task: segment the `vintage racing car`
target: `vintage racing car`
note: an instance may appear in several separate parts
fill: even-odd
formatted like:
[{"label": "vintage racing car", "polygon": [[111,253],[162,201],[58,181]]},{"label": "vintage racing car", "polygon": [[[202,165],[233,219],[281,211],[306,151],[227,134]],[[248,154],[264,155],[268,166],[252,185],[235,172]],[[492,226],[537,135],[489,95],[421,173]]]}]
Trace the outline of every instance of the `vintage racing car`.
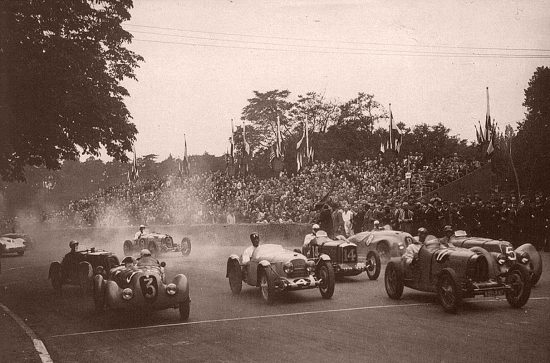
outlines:
[{"label": "vintage racing car", "polygon": [[401,257],[405,251],[407,246],[412,242],[412,236],[406,232],[391,230],[384,230],[378,230],[361,232],[348,238],[348,241],[357,245],[357,251],[360,256],[367,256],[370,251],[375,251],[382,260],[387,260],[392,257]]},{"label": "vintage racing car", "polygon": [[27,249],[32,249],[34,246],[34,241],[32,237],[27,234],[23,233],[5,233],[7,234],[3,234],[0,238],[5,237],[13,239],[21,239],[25,245]]},{"label": "vintage racing car", "polygon": [[22,256],[25,252],[27,247],[26,246],[23,239],[19,238],[13,238],[2,236],[0,239],[0,255],[11,254],[16,254]]},{"label": "vintage racing car", "polygon": [[94,275],[93,290],[94,305],[97,311],[102,311],[106,308],[116,310],[122,309],[129,310],[155,311],[171,308],[179,309],[180,319],[187,320],[190,313],[189,283],[187,277],[182,274],[176,275],[171,282],[167,284],[164,270],[165,262],[158,263],[157,259],[139,260],[135,264],[132,257],[125,257],[122,265],[112,268],[107,276],[100,274]]},{"label": "vintage racing car", "polygon": [[515,250],[511,242],[486,238],[468,236],[466,232],[461,230],[456,230],[450,241],[457,247],[469,248],[474,247],[481,247],[490,252],[498,253],[497,262],[502,265],[510,265],[518,263],[526,266],[530,273],[532,286],[536,285],[540,278],[542,273],[542,259],[540,254],[532,244],[527,243],[520,246]]},{"label": "vintage racing car", "polygon": [[88,293],[92,285],[92,279],[95,274],[102,274],[106,279],[111,268],[120,265],[119,260],[116,255],[110,252],[93,248],[67,253],[61,262],[56,261],[51,263],[48,276],[51,281],[52,287],[57,291],[61,293],[62,285],[79,285],[82,289],[84,294]]},{"label": "vintage racing car", "polygon": [[138,240],[126,240],[123,245],[124,255],[129,256],[134,252],[138,252],[142,249],[146,249],[150,250],[154,257],[162,253],[169,252],[181,252],[185,256],[189,255],[191,251],[191,240],[187,237],[183,238],[180,244],[174,242],[174,240],[171,235],[154,232],[146,232]]},{"label": "vintage racing car", "polygon": [[302,250],[295,249],[294,251],[304,254],[307,258],[317,258],[322,254],[329,255],[336,277],[349,276],[357,276],[365,270],[370,280],[376,280],[380,274],[381,266],[380,258],[376,251],[367,251],[365,262],[359,262],[359,258],[356,244],[348,241],[342,236],[336,240],[330,239],[323,231],[319,231],[317,236],[311,240],[308,247],[302,247]]},{"label": "vintage racing car", "polygon": [[243,281],[252,286],[260,287],[262,298],[269,304],[273,303],[277,294],[288,291],[310,289],[318,287],[323,298],[328,299],[333,296],[335,284],[335,276],[333,267],[329,256],[324,254],[315,259],[309,259],[299,253],[284,249],[281,245],[273,244],[265,244],[257,247],[248,262],[243,264],[241,258],[236,255],[231,255],[227,261],[227,273],[226,273],[232,293],[236,295],[241,292]]},{"label": "vintage racing car", "polygon": [[480,295],[487,297],[505,295],[507,300],[512,307],[519,308],[526,304],[530,296],[531,284],[527,268],[520,264],[515,264],[509,267],[497,266],[496,255],[476,246],[471,249],[457,248],[439,248],[439,243],[436,239],[434,243],[420,247],[417,258],[410,266],[406,266],[402,258],[393,258],[388,262],[385,272],[385,286],[388,296],[393,299],[400,299],[403,292],[404,286],[421,291],[437,293],[444,310],[448,312],[456,312],[463,298],[470,298]]}]

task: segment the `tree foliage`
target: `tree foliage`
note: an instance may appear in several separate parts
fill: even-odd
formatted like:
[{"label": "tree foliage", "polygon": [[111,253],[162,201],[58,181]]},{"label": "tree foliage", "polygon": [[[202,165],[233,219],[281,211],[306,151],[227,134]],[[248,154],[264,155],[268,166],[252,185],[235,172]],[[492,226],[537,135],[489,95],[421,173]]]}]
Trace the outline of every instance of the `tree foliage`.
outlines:
[{"label": "tree foliage", "polygon": [[87,0],[73,1],[51,0],[0,1],[0,54],[1,74],[0,107],[2,134],[0,154],[0,174],[5,180],[24,179],[24,166],[45,166],[51,169],[59,168],[63,160],[74,160],[82,154],[99,155],[100,148],[104,147],[108,155],[122,161],[128,160],[124,152],[130,151],[137,131],[124,102],[127,90],[119,84],[125,78],[135,78],[134,70],[143,58],[122,46],[131,41],[132,36],[121,27],[122,22],[130,19],[131,0]]},{"label": "tree foliage", "polygon": [[546,67],[538,67],[529,81],[528,86],[525,90],[525,99],[523,105],[527,110],[524,121],[519,123],[517,137],[514,141],[513,146],[513,155],[521,180],[521,184],[525,187],[533,189],[539,189],[550,190],[550,149],[549,143],[550,137],[550,68]]}]

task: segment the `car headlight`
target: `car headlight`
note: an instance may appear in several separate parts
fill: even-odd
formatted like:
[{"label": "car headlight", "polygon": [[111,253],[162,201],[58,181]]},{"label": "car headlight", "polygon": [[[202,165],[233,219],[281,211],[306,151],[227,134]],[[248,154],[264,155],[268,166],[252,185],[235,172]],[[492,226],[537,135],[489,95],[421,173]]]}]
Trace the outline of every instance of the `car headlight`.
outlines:
[{"label": "car headlight", "polygon": [[134,295],[133,290],[129,288],[124,288],[122,292],[122,297],[124,300],[128,300],[132,299]]},{"label": "car headlight", "polygon": [[309,273],[313,272],[315,269],[315,261],[311,260],[309,260],[306,262],[306,266],[308,273]]},{"label": "car headlight", "polygon": [[499,254],[497,257],[497,262],[499,265],[503,265],[506,261],[506,256],[502,254]]},{"label": "car headlight", "polygon": [[286,262],[283,266],[283,271],[287,274],[289,274],[293,272],[294,268],[293,264],[290,262]]},{"label": "car headlight", "polygon": [[175,295],[177,289],[175,284],[173,283],[171,283],[166,286],[166,293],[169,295]]},{"label": "car headlight", "polygon": [[405,249],[405,246],[403,244],[399,244],[398,247],[400,250]]},{"label": "car headlight", "polygon": [[105,271],[103,266],[97,266],[95,271],[97,275],[98,274],[103,274]]}]

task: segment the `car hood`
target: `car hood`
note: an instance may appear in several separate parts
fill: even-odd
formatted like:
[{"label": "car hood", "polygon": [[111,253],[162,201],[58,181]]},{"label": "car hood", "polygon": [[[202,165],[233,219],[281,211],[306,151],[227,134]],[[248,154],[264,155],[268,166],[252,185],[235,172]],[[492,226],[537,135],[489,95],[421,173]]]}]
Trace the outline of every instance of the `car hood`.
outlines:
[{"label": "car hood", "polygon": [[308,260],[305,256],[299,253],[284,249],[280,246],[274,245],[271,247],[268,245],[264,245],[257,248],[252,257],[252,259],[258,261],[265,260],[271,263],[285,262],[297,259]]},{"label": "car hood", "polygon": [[0,244],[4,245],[7,248],[12,248],[25,247],[24,240],[20,238],[13,239],[11,238],[5,237],[1,237],[0,240]]},{"label": "car hood", "polygon": [[121,266],[111,269],[111,279],[117,283],[120,288],[124,288],[132,286],[139,283],[139,278],[144,275],[149,276],[156,276],[157,281],[161,282],[161,271],[160,267],[154,266],[145,266],[141,267],[135,266],[130,267]]}]

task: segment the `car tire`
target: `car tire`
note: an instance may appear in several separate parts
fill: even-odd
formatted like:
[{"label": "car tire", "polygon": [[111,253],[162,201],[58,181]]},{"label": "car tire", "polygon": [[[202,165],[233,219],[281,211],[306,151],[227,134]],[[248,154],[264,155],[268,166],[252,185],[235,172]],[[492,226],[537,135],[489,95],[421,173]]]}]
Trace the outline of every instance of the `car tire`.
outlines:
[{"label": "car tire", "polygon": [[262,297],[267,304],[273,304],[275,300],[275,290],[274,281],[275,277],[270,265],[268,267],[261,269],[259,279],[260,277],[260,290]]},{"label": "car tire", "polygon": [[50,277],[52,286],[55,291],[60,294],[62,289],[63,280],[62,273],[62,265],[57,262],[55,262],[50,265],[49,276]]},{"label": "car tire", "polygon": [[538,282],[542,274],[542,261],[540,253],[536,249],[532,244],[527,243],[522,245],[515,250],[516,254],[520,252],[526,252],[529,256],[530,261],[528,267],[530,271],[531,280],[531,286],[535,286]]},{"label": "car tire", "polygon": [[83,295],[86,296],[89,294],[91,285],[91,279],[93,272],[93,270],[91,264],[87,262],[80,262],[78,266],[78,281]]},{"label": "car tire", "polygon": [[403,268],[401,262],[393,261],[389,261],[386,267],[384,279],[386,292],[391,299],[397,300],[401,298],[403,292],[404,286],[404,275]]},{"label": "car tire", "polygon": [[102,276],[98,274],[98,276],[94,278],[93,287],[93,295],[95,310],[99,313],[104,311],[105,307],[105,295],[104,280]]},{"label": "car tire", "polygon": [[388,243],[384,241],[380,241],[376,246],[376,251],[381,259],[385,260],[389,260],[390,258],[390,249]]},{"label": "car tire", "polygon": [[366,272],[370,280],[375,280],[379,277],[381,269],[381,260],[379,256],[376,252],[372,251],[370,251],[367,255],[366,259],[367,261],[367,268]]},{"label": "car tire", "polygon": [[132,241],[128,240],[126,240],[123,245],[123,252],[125,256],[131,256],[133,252],[133,245]]},{"label": "car tire", "polygon": [[324,262],[318,269],[317,273],[318,277],[321,281],[319,285],[319,288],[322,298],[329,299],[333,296],[335,287],[335,274],[333,266],[330,262]]},{"label": "car tire", "polygon": [[146,248],[146,240],[144,238],[140,238],[138,242],[139,249],[143,249]]},{"label": "car tire", "polygon": [[228,272],[228,276],[230,288],[233,295],[239,295],[242,289],[242,275],[241,268],[238,262],[234,260],[230,262],[231,264]]},{"label": "car tire", "polygon": [[181,251],[183,256],[187,256],[190,254],[191,250],[191,242],[189,238],[188,237],[184,237],[181,242]]},{"label": "car tire", "polygon": [[186,301],[179,303],[179,308],[180,320],[182,321],[186,321],[189,319],[190,311],[190,299],[187,299]]},{"label": "car tire", "polygon": [[528,301],[530,296],[532,283],[531,282],[528,269],[522,265],[516,264],[510,268],[506,276],[506,283],[511,285],[512,291],[506,292],[506,298],[509,304],[514,308],[520,308],[524,306]]},{"label": "car tire", "polygon": [[444,310],[449,313],[456,313],[462,301],[462,292],[458,284],[455,272],[452,269],[446,268],[440,273],[437,284],[437,291],[440,302]]}]

